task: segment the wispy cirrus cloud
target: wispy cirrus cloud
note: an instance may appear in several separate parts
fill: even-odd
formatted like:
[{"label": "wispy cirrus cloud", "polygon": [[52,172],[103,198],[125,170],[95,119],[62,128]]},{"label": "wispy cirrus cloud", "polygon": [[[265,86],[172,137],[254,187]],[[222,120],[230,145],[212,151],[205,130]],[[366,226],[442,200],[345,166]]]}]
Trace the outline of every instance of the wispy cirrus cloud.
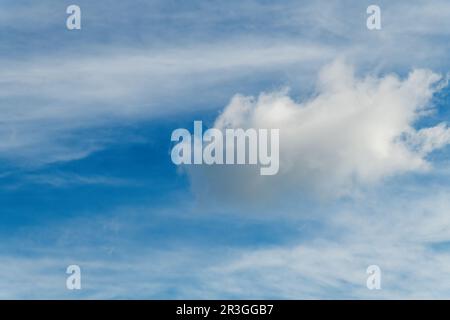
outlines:
[{"label": "wispy cirrus cloud", "polygon": [[[369,68],[385,72],[395,67],[404,72],[411,65],[445,68],[446,42],[441,42],[431,50],[414,50],[418,47],[430,46],[429,37],[415,37],[418,28],[433,39],[442,35],[442,24],[437,22],[435,5],[422,2],[419,10],[405,2],[393,4],[382,1],[384,29],[377,33],[368,33],[365,24],[366,4],[347,1],[343,3],[287,1],[279,4],[271,4],[250,0],[223,4],[219,10],[212,4],[199,1],[197,5],[176,7],[163,1],[140,1],[132,6],[105,1],[97,4],[80,0],[85,27],[80,34],[68,34],[64,27],[64,5],[53,6],[50,2],[35,3],[28,1],[6,3],[9,14],[4,23],[9,23],[16,36],[26,37],[31,32],[40,44],[47,37],[52,40],[48,47],[31,42],[20,41],[5,34],[2,41],[6,53],[0,60],[0,105],[3,136],[7,137],[0,147],[5,158],[13,162],[32,162],[39,158],[41,163],[79,159],[107,145],[100,133],[88,135],[91,128],[112,127],[118,123],[133,123],[157,116],[167,117],[190,111],[194,105],[197,110],[218,110],[235,92],[252,91],[264,81],[268,89],[282,85],[290,85],[303,93],[312,89],[310,84],[321,67],[332,60],[336,54],[347,57],[354,63],[358,71]],[[437,1],[441,18],[450,9],[446,1]],[[77,130],[90,138],[88,144],[72,138]],[[135,17],[141,22],[139,30],[130,24],[134,19],[119,19],[125,15]],[[107,26],[120,24],[112,34]],[[402,57],[408,51],[408,62]],[[99,36],[110,41],[98,41]],[[20,50],[14,46],[21,42]],[[228,27],[232,21],[235,28]],[[177,22],[171,20],[175,15]]]},{"label": "wispy cirrus cloud", "polygon": [[[269,73],[278,68],[307,61],[318,61],[331,53],[327,48],[306,45],[278,44],[267,46],[261,44],[247,45],[241,48],[235,42],[228,45],[208,46],[204,45],[191,48],[160,51],[133,51],[98,57],[67,58],[59,57],[52,59],[45,58],[26,62],[0,62],[2,73],[0,77],[1,122],[4,139],[0,145],[1,157],[20,163],[42,163],[78,159],[100,149],[112,139],[97,129],[176,115],[181,112],[189,112],[191,104],[206,99],[212,102],[206,105],[203,101],[195,111],[212,109],[223,94],[220,89],[222,85],[242,76],[259,72]],[[182,96],[190,101],[189,105],[180,105],[177,100]],[[200,88],[209,88],[203,96]]]},{"label": "wispy cirrus cloud", "polygon": [[[308,221],[301,218],[288,218],[297,231],[289,241],[268,246],[261,245],[214,243],[199,245],[184,233],[172,238],[165,238],[163,243],[148,242],[145,248],[140,247],[141,238],[135,238],[135,234],[142,234],[161,229],[161,225],[144,210],[129,208],[118,214],[111,214],[93,219],[82,218],[65,222],[57,228],[52,228],[52,233],[37,231],[41,243],[52,241],[53,247],[40,246],[35,235],[18,238],[8,244],[17,248],[20,255],[1,255],[2,298],[96,298],[100,299],[129,298],[166,298],[203,299],[207,298],[262,299],[373,299],[444,298],[450,296],[450,287],[447,281],[443,281],[450,270],[450,227],[447,215],[450,205],[446,187],[437,192],[425,186],[414,191],[386,198],[385,191],[365,198],[364,202],[351,202],[325,209],[323,214]],[[65,268],[72,263],[81,265],[83,289],[79,292],[65,290]],[[380,266],[382,273],[382,290],[371,291],[366,288],[367,267],[374,264]],[[281,222],[282,214],[277,218],[261,219],[256,216],[242,221],[238,224],[266,223],[273,226]],[[186,218],[198,226],[205,217],[188,215],[183,218],[176,214],[178,224]],[[208,237],[197,227],[200,239]],[[141,222],[135,225],[134,218]],[[134,214],[126,213],[131,209]],[[25,233],[33,230],[28,228]]]}]

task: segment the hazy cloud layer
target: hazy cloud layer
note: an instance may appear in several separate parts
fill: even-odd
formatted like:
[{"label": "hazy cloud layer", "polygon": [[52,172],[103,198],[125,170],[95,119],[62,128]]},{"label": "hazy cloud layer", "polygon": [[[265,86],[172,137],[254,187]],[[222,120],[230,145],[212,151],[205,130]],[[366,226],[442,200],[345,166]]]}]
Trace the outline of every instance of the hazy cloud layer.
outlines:
[{"label": "hazy cloud layer", "polygon": [[[368,32],[365,24],[367,3],[351,1],[336,2],[322,1],[309,2],[285,1],[279,4],[263,3],[253,0],[228,2],[219,8],[213,3],[198,1],[188,5],[155,1],[138,1],[132,5],[110,1],[92,2],[82,1],[84,28],[81,33],[68,34],[64,28],[65,7],[49,2],[24,1],[7,1],[8,9],[1,12],[3,54],[0,60],[0,104],[3,141],[0,145],[1,157],[17,164],[25,162],[38,164],[82,158],[110,143],[111,139],[98,132],[94,134],[87,132],[93,128],[114,126],[118,123],[144,121],[152,117],[191,111],[193,105],[197,110],[216,109],[236,92],[251,91],[262,79],[269,90],[281,84],[298,86],[307,91],[319,68],[337,56],[348,57],[358,70],[390,71],[395,68],[404,71],[412,65],[442,70],[449,67],[447,62],[448,42],[441,39],[448,36],[446,17],[450,7],[447,1],[420,1],[413,6],[404,0],[394,3],[381,1],[384,28],[378,32]],[[77,141],[79,131],[89,137],[89,142]],[[140,21],[140,29],[131,24],[135,21]]]},{"label": "hazy cloud layer", "polygon": [[[357,299],[386,298],[450,298],[450,284],[446,279],[450,270],[450,234],[448,189],[443,188],[438,192],[428,192],[424,186],[407,195],[388,197],[384,194],[368,197],[362,202],[353,202],[333,209],[327,208],[328,219],[315,221],[322,227],[309,230],[311,224],[301,219],[291,219],[291,224],[298,227],[297,240],[269,246],[217,245],[208,244],[192,246],[189,238],[177,238],[158,246],[148,244],[144,249],[131,236],[124,242],[120,234],[149,232],[153,223],[145,211],[136,216],[136,209],[105,219],[81,219],[69,221],[48,233],[42,230],[27,229],[34,237],[16,238],[15,244],[23,255],[2,255],[0,269],[3,289],[0,293],[1,298],[190,298],[232,298],[247,299],[270,298],[284,299],[325,298]],[[65,289],[65,268],[72,263],[81,265],[83,291],[71,292]],[[377,264],[382,270],[382,291],[371,291],[366,288],[367,266]],[[52,248],[42,248],[36,243],[37,235],[42,242],[52,240]],[[273,218],[265,223],[276,225],[280,219]],[[34,252],[32,257],[25,255],[29,251]],[[136,218],[140,221],[139,226],[133,223]]]}]

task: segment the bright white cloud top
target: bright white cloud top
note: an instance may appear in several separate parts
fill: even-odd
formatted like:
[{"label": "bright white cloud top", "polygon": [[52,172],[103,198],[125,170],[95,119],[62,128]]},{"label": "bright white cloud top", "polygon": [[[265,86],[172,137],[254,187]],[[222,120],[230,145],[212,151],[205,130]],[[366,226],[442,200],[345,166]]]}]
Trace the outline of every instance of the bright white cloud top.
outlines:
[{"label": "bright white cloud top", "polygon": [[[416,128],[419,121],[435,111],[432,102],[433,95],[445,87],[446,79],[430,70],[418,69],[412,71],[403,79],[394,74],[379,76],[371,75],[363,77],[356,77],[352,67],[338,60],[322,69],[319,75],[315,94],[310,99],[297,102],[289,96],[287,90],[269,93],[261,93],[257,98],[236,95],[215,122],[215,127],[222,130],[229,128],[267,128],[280,129],[280,170],[278,176],[272,179],[258,177],[252,170],[230,169],[220,179],[230,181],[230,193],[251,189],[255,192],[273,191],[279,189],[313,190],[321,196],[349,196],[360,187],[373,185],[384,178],[409,172],[426,172],[431,165],[427,158],[430,153],[450,143],[450,130],[444,122],[430,127]],[[211,180],[215,180],[222,168],[207,168]],[[208,176],[201,175],[202,179],[208,179]]]}]

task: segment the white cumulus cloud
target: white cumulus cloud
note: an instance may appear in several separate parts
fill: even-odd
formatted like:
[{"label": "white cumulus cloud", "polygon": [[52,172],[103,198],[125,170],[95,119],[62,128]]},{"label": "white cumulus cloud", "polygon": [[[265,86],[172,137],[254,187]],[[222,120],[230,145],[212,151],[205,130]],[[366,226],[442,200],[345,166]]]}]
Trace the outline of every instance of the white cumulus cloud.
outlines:
[{"label": "white cumulus cloud", "polygon": [[418,121],[433,112],[432,96],[446,85],[443,77],[426,69],[415,69],[404,78],[391,74],[380,76],[356,77],[352,67],[339,60],[324,67],[319,75],[315,94],[310,99],[298,102],[289,96],[287,90],[269,93],[262,93],[257,97],[236,95],[215,122],[214,126],[219,129],[232,128],[280,128],[280,171],[276,177],[260,177],[255,170],[247,168],[228,168],[214,167],[191,170],[194,187],[206,180],[222,182],[211,184],[210,188],[221,188],[216,194],[232,193],[246,194],[268,190],[309,190],[327,196],[345,196],[360,188],[373,185],[385,178],[409,172],[421,172],[430,169],[431,165],[427,160],[429,153],[450,143],[450,130],[444,122],[431,127],[419,128]]}]

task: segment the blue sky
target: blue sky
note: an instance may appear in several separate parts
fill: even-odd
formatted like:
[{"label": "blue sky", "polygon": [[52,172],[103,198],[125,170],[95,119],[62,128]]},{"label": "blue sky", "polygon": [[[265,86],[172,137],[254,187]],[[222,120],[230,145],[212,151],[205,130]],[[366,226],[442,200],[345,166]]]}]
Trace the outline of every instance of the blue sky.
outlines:
[{"label": "blue sky", "polygon": [[[0,298],[61,298],[65,299],[172,298],[302,299],[307,298],[450,298],[450,221],[449,121],[448,96],[450,5],[445,1],[377,1],[382,11],[382,30],[369,31],[366,27],[368,1],[127,1],[3,0],[0,8],[0,130],[3,136],[0,147]],[[245,168],[178,168],[170,160],[171,132],[178,128],[193,129],[193,120],[202,120],[209,128],[225,120],[236,125],[281,127],[280,175],[262,178]],[[65,287],[67,265],[78,264],[82,271],[82,291],[69,291]],[[65,28],[67,6],[75,3],[82,8],[82,30],[69,31]],[[366,268],[374,263],[382,269],[382,290],[372,292],[366,288]],[[249,96],[251,108],[248,123],[239,118]]]}]

